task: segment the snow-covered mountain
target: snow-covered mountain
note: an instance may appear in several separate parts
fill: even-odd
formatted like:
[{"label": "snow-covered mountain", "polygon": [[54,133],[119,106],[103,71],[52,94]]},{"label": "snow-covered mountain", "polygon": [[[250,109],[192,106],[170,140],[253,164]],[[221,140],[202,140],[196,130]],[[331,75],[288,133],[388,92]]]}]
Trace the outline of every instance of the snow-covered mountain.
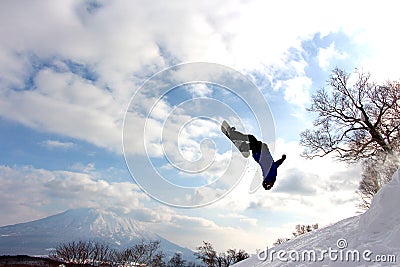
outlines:
[{"label": "snow-covered mountain", "polygon": [[376,194],[368,211],[361,215],[343,220],[333,225],[305,234],[273,248],[266,249],[244,261],[237,263],[234,267],[261,266],[297,266],[301,265],[322,266],[400,266],[400,169],[393,176],[391,181],[386,185]]},{"label": "snow-covered mountain", "polygon": [[95,240],[104,241],[117,248],[122,248],[130,246],[142,240],[159,240],[161,243],[161,249],[168,255],[172,255],[176,252],[181,252],[184,258],[191,261],[194,260],[193,251],[179,246],[154,233],[147,231],[138,225],[135,220],[128,216],[121,216],[117,215],[113,212],[89,208],[71,210],[41,219],[30,222],[0,227],[0,255],[14,255],[18,254],[37,255],[48,255],[49,249],[54,248],[57,244],[74,240]]}]

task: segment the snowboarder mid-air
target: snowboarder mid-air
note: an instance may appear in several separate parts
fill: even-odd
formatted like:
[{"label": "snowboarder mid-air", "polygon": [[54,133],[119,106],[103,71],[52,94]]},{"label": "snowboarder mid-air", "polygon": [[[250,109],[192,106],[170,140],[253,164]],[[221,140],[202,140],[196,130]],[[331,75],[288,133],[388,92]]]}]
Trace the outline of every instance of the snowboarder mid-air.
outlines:
[{"label": "snowboarder mid-air", "polygon": [[221,127],[221,129],[228,138],[232,141],[242,154],[246,157],[249,155],[249,151],[251,150],[254,159],[261,167],[263,178],[263,182],[262,184],[265,190],[270,190],[273,186],[276,180],[277,174],[277,169],[283,162],[286,158],[285,153],[278,161],[274,161],[270,152],[267,144],[263,143],[250,134],[244,134],[236,130],[235,127],[230,127],[228,123],[224,121]]}]

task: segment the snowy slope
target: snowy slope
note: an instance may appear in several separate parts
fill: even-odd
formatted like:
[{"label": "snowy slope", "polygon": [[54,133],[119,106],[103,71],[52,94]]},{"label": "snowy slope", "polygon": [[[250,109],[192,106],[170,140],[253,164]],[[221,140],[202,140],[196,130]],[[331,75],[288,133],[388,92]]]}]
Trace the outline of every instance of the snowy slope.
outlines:
[{"label": "snowy slope", "polygon": [[160,240],[161,244],[161,248],[167,255],[171,255],[178,251],[182,252],[184,258],[191,260],[195,259],[191,250],[179,246],[169,241],[154,233],[147,231],[141,227],[130,217],[117,215],[113,212],[96,209],[86,208],[79,209],[71,210],[35,221],[8,226],[0,227],[0,255],[13,255],[17,254],[40,255],[46,255],[49,253],[48,249],[54,248],[59,242],[66,242],[74,240],[97,240],[104,241],[116,248],[122,248],[133,245],[143,239],[150,240]]},{"label": "snowy slope", "polygon": [[235,267],[260,266],[297,266],[301,265],[322,266],[400,266],[400,169],[393,176],[391,182],[386,185],[376,194],[368,211],[361,215],[343,220],[333,225],[309,233],[289,241],[273,248],[266,249],[262,252],[250,258],[235,265]]}]

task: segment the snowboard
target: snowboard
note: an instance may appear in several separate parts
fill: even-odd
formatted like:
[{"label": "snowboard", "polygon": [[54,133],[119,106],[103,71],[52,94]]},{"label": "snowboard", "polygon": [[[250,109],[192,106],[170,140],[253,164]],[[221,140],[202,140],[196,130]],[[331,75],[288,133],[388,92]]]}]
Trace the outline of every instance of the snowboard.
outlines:
[{"label": "snowboard", "polygon": [[224,120],[221,125],[221,130],[225,135],[237,148],[245,158],[248,158],[250,156],[250,152],[248,148],[248,146],[245,141],[237,140],[233,140],[231,139],[229,134],[230,130],[232,127]]}]

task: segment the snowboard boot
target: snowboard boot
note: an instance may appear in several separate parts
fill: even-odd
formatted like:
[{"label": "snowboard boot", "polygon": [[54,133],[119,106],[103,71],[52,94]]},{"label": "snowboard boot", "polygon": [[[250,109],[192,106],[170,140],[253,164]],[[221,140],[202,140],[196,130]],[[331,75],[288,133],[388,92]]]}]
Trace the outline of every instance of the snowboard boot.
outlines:
[{"label": "snowboard boot", "polygon": [[239,147],[239,151],[244,152],[249,152],[250,148],[250,144],[244,141],[242,141]]},{"label": "snowboard boot", "polygon": [[229,129],[227,129],[228,134],[230,139],[232,139],[232,132],[233,134],[236,130],[236,128],[234,127],[229,127]]}]

